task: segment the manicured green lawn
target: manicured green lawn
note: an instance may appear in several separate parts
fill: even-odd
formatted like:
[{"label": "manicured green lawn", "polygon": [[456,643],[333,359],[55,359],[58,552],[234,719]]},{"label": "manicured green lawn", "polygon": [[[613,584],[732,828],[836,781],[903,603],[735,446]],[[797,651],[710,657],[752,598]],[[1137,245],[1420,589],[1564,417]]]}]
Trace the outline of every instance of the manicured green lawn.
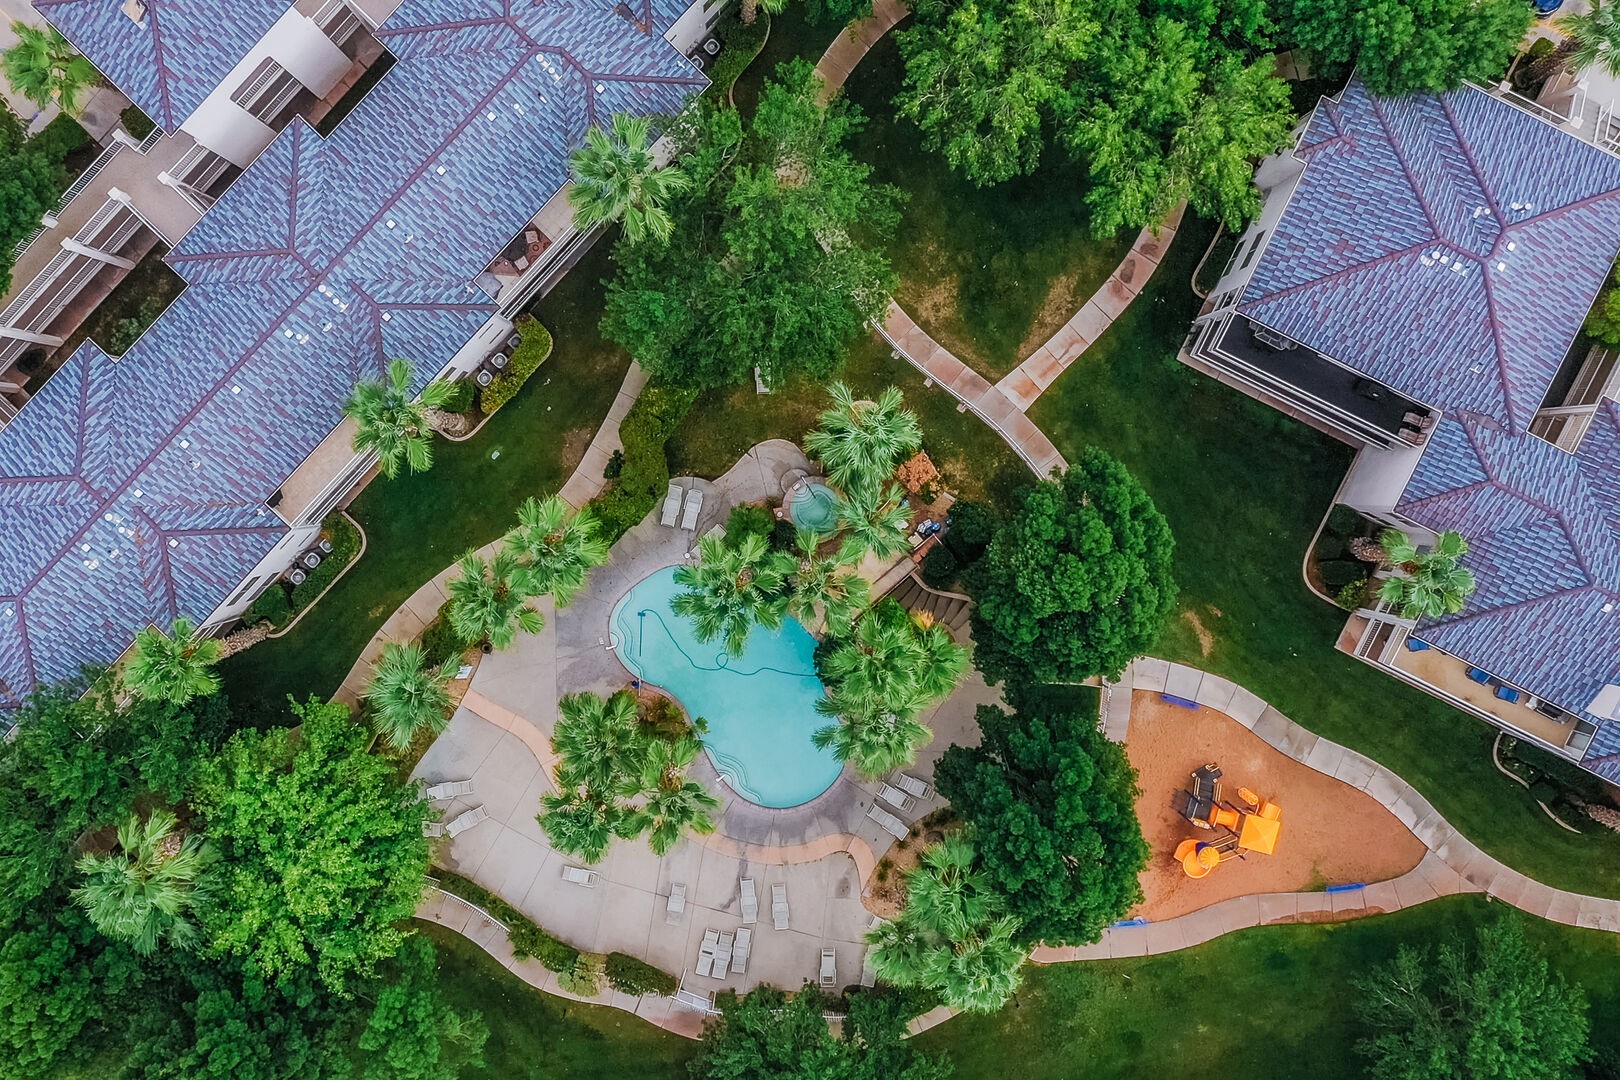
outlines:
[{"label": "manicured green lawn", "polygon": [[870,50],[851,76],[844,92],[867,114],[867,126],[854,142],[856,156],[873,167],[875,180],[899,186],[908,196],[901,224],[887,250],[901,281],[895,297],[926,331],[992,381],[1011,370],[1067,321],[1108,276],[1132,244],[1136,229],[1102,241],[1092,236],[1083,197],[1088,185],[1084,171],[1057,149],[1048,150],[1042,165],[1031,175],[982,189],[951,170],[942,156],[923,147],[921,133],[910,120],[895,118],[892,102],[901,85],[903,68],[893,31]]},{"label": "manicured green lawn", "polygon": [[[888,385],[897,385],[904,391],[907,406],[917,412],[924,434],[924,448],[941,471],[948,487],[960,497],[982,499],[990,491],[1030,480],[1028,471],[996,433],[969,415],[957,413],[955,399],[939,386],[924,388],[924,377],[905,361],[891,358],[889,346],[874,334],[858,339],[840,376],[862,396],[871,397]],[[702,395],[667,446],[672,475],[717,476],[730,468],[743,453],[760,441],[777,437],[797,442],[815,423],[817,414],[827,406],[825,388],[808,379],[796,379],[766,397],[757,394],[752,384]]]},{"label": "manicured green lawn", "polygon": [[[1400,944],[1427,945],[1454,931],[1470,939],[1477,923],[1502,916],[1503,908],[1476,897],[1436,901],[1398,914],[1339,924],[1266,927],[1228,935],[1199,948],[1155,957],[1032,969],[1015,1003],[988,1017],[960,1016],[921,1036],[922,1047],[951,1054],[959,1077],[1014,1075],[1020,1080],[1136,1078],[1201,1073],[1220,1076],[1358,1078],[1365,1075],[1365,1062],[1352,1049],[1361,1032],[1350,1010],[1353,980],[1394,955]],[[1526,932],[1565,977],[1586,987],[1594,1047],[1615,1050],[1620,1009],[1616,958],[1620,944],[1614,936],[1526,918]]]},{"label": "manicured green lawn", "polygon": [[373,480],[349,509],[365,530],[368,548],[359,561],[286,637],[262,642],[221,665],[232,697],[280,700],[284,694],[330,696],[374,632],[409,595],[470,547],[480,546],[507,531],[523,498],[554,492],[565,481],[606,414],[627,369],[628,356],[597,333],[609,245],[599,244],[533,312],[553,333],[555,351],[514,400],[497,413],[475,437],[463,443],[436,441],[434,466],[428,473]]},{"label": "manicured green lawn", "polygon": [[609,1007],[584,1005],[542,993],[527,985],[462,936],[433,924],[417,923],[415,929],[432,939],[438,951],[441,990],[454,1008],[481,1010],[490,1029],[483,1068],[462,1071],[462,1080],[660,1080],[686,1077],[685,1063],[696,1054],[697,1043],[665,1032],[630,1014]]},{"label": "manicured green lawn", "polygon": [[[1416,786],[1454,825],[1491,854],[1552,886],[1620,897],[1620,836],[1591,826],[1587,835],[1571,835],[1547,819],[1523,790],[1495,772],[1489,756],[1495,729],[1333,649],[1345,614],[1306,591],[1299,570],[1307,545],[1352,458],[1349,449],[1178,363],[1174,357],[1198,304],[1187,286],[1192,269],[1211,238],[1210,226],[1189,219],[1153,280],[1117,323],[1031,408],[1031,417],[1071,459],[1087,444],[1097,444],[1122,459],[1142,481],[1168,519],[1177,540],[1182,610],[1154,652],[1232,677],[1308,728],[1375,758]],[[1192,618],[1213,638],[1207,655],[1201,646]]]}]

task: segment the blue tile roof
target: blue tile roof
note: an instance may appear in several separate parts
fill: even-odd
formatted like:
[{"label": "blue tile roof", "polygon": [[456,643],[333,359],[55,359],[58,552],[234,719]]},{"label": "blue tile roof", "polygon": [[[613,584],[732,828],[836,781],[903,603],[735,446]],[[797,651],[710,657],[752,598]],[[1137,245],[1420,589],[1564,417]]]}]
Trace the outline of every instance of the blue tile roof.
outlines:
[{"label": "blue tile roof", "polygon": [[114,84],[164,130],[175,131],[293,4],[286,0],[144,0],[145,18],[139,25],[126,14],[118,0],[35,0],[35,7]]},{"label": "blue tile roof", "polygon": [[[1420,637],[1572,712],[1580,713],[1605,683],[1620,683],[1620,407],[1605,401],[1576,455],[1528,434],[1528,429],[1620,247],[1620,160],[1476,88],[1385,100],[1353,81],[1339,98],[1320,103],[1298,145],[1307,167],[1241,299],[1240,311],[1443,413],[1396,507],[1401,514],[1431,529],[1455,529],[1467,536],[1478,588],[1461,613],[1420,625]],[[1587,756],[1587,767],[1620,782],[1620,725],[1603,722]]]},{"label": "blue tile roof", "polygon": [[614,110],[672,114],[704,81],[665,41],[600,2],[407,0],[379,35],[400,59],[328,140],[299,120],[278,136],[168,256],[188,287],[151,329],[117,362],[86,344],[0,434],[0,708],[12,706],[38,682],[70,678],[82,664],[116,658],[141,625],[213,612],[287,531],[264,502],[338,422],[341,404],[357,379],[376,374],[395,356],[411,360],[420,387],[489,319],[495,307],[470,281],[565,182],[567,153]]}]

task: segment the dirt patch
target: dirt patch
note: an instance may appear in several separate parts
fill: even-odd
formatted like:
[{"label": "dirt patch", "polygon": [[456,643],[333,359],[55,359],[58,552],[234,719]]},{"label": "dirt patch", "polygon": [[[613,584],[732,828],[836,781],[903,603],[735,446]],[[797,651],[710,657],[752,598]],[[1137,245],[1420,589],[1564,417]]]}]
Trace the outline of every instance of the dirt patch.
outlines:
[{"label": "dirt patch", "polygon": [[1027,334],[1018,349],[1020,362],[1045,343],[1079,311],[1087,298],[1074,296],[1078,275],[1070,272],[1053,279]]},{"label": "dirt patch", "polygon": [[1214,636],[1204,625],[1197,612],[1192,610],[1186,610],[1181,613],[1182,620],[1186,621],[1195,634],[1199,643],[1201,654],[1207,658],[1211,653],[1214,643]]},{"label": "dirt patch", "polygon": [[587,427],[572,428],[565,436],[560,454],[561,465],[565,473],[571,474],[580,463],[594,436],[594,429]]},{"label": "dirt patch", "polygon": [[[1377,882],[1398,876],[1413,868],[1425,854],[1425,845],[1383,806],[1364,793],[1289,758],[1222,713],[1206,708],[1189,709],[1169,704],[1154,692],[1134,693],[1126,750],[1141,776],[1137,812],[1152,853],[1148,868],[1139,876],[1146,899],[1132,915],[1155,920],[1171,918],[1228,899],[1251,894],[1318,890],[1330,885]],[[1187,878],[1171,855],[1182,838],[1211,835],[1185,821],[1171,805],[1175,792],[1185,789],[1192,770],[1210,761],[1221,765],[1227,800],[1233,800],[1240,784],[1283,807],[1276,853],[1229,860],[1201,881]]]}]

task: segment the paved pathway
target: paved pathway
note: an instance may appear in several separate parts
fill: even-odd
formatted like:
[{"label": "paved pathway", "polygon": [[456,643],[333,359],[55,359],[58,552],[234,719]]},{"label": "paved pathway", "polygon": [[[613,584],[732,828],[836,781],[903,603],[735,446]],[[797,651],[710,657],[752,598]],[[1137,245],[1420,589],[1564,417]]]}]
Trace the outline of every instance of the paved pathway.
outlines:
[{"label": "paved pathway", "polygon": [[909,14],[910,10],[902,0],[875,0],[871,16],[852,23],[828,48],[816,65],[816,71],[823,81],[823,101],[829,98],[843,85],[854,68],[872,47],[895,25]]},{"label": "paved pathway", "polygon": [[1026,411],[1053,382],[1100,337],[1134,300],[1156,270],[1163,255],[1174,239],[1185,209],[1183,202],[1155,227],[1143,228],[1125,257],[1101,287],[1087,300],[1070,320],[1010,373],[995,385],[1019,410]]}]

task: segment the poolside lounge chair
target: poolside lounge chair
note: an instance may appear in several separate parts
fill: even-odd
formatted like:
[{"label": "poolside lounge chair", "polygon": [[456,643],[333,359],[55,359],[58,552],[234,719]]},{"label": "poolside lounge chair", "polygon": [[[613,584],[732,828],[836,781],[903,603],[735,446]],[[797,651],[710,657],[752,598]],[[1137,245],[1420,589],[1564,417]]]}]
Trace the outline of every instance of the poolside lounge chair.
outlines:
[{"label": "poolside lounge chair", "polygon": [[904,839],[910,831],[904,821],[875,804],[867,811],[867,817],[875,822],[886,832],[897,839]]},{"label": "poolside lounge chair", "polygon": [[695,529],[703,501],[703,492],[695,487],[687,493],[680,527],[685,530]]},{"label": "poolside lounge chair", "polygon": [[428,800],[446,800],[469,795],[473,793],[473,781],[469,779],[464,781],[444,782],[427,787],[424,794]]},{"label": "poolside lounge chair", "polygon": [[758,922],[758,900],[755,888],[755,881],[751,878],[743,878],[740,883],[741,909],[741,919],[744,924],[753,924]]},{"label": "poolside lounge chair", "polygon": [[1520,691],[1512,687],[1505,685],[1498,685],[1495,690],[1495,697],[1509,703],[1517,703],[1520,698]]},{"label": "poolside lounge chair", "polygon": [[599,875],[597,871],[574,865],[565,865],[560,873],[564,881],[588,888],[594,888]]},{"label": "poolside lounge chair", "polygon": [[1470,667],[1466,675],[1470,680],[1483,685],[1489,682],[1491,677],[1489,673],[1477,667]]},{"label": "poolside lounge chair", "polygon": [[893,783],[900,789],[921,800],[929,800],[933,794],[933,788],[923,780],[902,772],[893,775]]},{"label": "poolside lounge chair", "polygon": [[731,972],[740,974],[745,972],[751,946],[752,931],[745,927],[736,931],[735,942],[730,967]]},{"label": "poolside lounge chair", "polygon": [[446,829],[444,824],[436,821],[424,821],[422,828],[423,836],[427,838],[440,838],[446,836]]},{"label": "poolside lounge chair", "polygon": [[724,932],[719,935],[718,943],[714,953],[713,973],[712,977],[719,979],[725,978],[729,970],[732,959],[734,940],[734,934],[730,932]]},{"label": "poolside lounge chair", "polygon": [[700,976],[708,977],[712,976],[715,957],[715,950],[718,945],[719,936],[717,930],[707,929],[700,947],[695,973]]},{"label": "poolside lounge chair", "polygon": [[1428,650],[1431,646],[1424,640],[1409,636],[1405,639],[1405,646],[1408,651],[1415,652]]},{"label": "poolside lounge chair", "polygon": [[677,484],[672,482],[668,485],[667,494],[662,507],[660,524],[665,527],[674,527],[680,510],[682,495],[682,488]]},{"label": "poolside lounge chair", "polygon": [[684,912],[687,886],[683,883],[672,884],[666,907],[666,922],[672,924],[678,922]]},{"label": "poolside lounge chair", "polygon": [[819,986],[824,989],[830,989],[836,987],[836,951],[832,948],[823,948],[821,951],[819,977]]},{"label": "poolside lounge chair", "polygon": [[483,807],[479,806],[466,811],[451,821],[446,826],[446,834],[453,839],[485,820],[489,817]]},{"label": "poolside lounge chair", "polygon": [[773,925],[776,930],[787,930],[789,926],[789,910],[785,883],[780,882],[772,884],[772,899]]},{"label": "poolside lounge chair", "polygon": [[915,804],[914,797],[887,783],[882,783],[877,797],[904,813],[909,812]]}]

